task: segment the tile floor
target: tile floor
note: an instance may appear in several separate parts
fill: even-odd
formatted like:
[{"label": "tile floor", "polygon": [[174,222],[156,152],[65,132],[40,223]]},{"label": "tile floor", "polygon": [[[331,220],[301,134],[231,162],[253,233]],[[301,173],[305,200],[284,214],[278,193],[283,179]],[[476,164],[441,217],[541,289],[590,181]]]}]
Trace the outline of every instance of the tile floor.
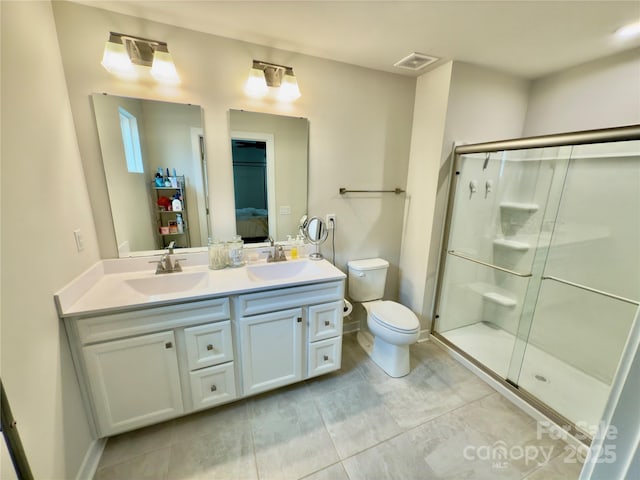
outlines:
[{"label": "tile floor", "polygon": [[371,361],[357,344],[354,334],[347,334],[343,344],[343,368],[338,372],[233,403],[111,438],[108,442],[94,480],[121,479],[226,479],[300,479],[318,480],[367,479],[525,479],[530,480],[577,479],[581,467],[570,446],[539,432],[535,422],[454,360],[434,342],[412,345],[412,372],[400,380],[388,377]]}]

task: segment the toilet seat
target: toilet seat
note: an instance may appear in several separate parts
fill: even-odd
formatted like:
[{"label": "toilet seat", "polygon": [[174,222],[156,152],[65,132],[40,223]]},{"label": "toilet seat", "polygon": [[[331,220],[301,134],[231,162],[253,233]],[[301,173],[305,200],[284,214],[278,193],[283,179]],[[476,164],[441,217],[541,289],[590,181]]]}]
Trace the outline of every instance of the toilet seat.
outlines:
[{"label": "toilet seat", "polygon": [[380,301],[371,306],[371,318],[382,327],[387,328],[396,332],[410,334],[419,331],[420,326],[416,315],[408,308],[396,302],[390,301]]}]

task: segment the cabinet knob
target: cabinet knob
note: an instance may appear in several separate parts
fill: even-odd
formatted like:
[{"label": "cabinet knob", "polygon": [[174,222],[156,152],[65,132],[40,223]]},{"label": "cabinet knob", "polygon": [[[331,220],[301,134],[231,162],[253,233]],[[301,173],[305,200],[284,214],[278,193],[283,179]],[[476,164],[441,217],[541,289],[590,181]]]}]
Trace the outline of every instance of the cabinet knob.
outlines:
[{"label": "cabinet knob", "polygon": [[325,326],[329,326],[330,325],[330,321],[329,320],[325,320],[324,324]]},{"label": "cabinet knob", "polygon": [[329,359],[328,355],[324,355],[324,361],[328,361]]},{"label": "cabinet knob", "polygon": [[216,385],[212,385],[210,388],[211,392],[215,392],[217,389]]},{"label": "cabinet knob", "polygon": [[207,350],[209,351],[213,350],[213,346],[212,344],[208,344],[206,347]]},{"label": "cabinet knob", "polygon": [[166,342],[165,344],[165,348],[167,349],[171,349],[173,346],[172,342]]}]

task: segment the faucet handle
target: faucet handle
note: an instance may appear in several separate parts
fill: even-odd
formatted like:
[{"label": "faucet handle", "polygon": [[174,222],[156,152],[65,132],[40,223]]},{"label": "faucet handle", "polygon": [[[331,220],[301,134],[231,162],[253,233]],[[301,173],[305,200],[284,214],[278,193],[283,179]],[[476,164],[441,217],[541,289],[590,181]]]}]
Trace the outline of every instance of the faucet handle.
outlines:
[{"label": "faucet handle", "polygon": [[184,258],[180,258],[178,259],[174,259],[173,268],[172,272],[182,272],[182,267],[179,262],[180,261],[185,261],[188,259]]},{"label": "faucet handle", "polygon": [[164,255],[160,260],[150,261],[148,263],[156,264],[157,265],[155,274],[163,273],[166,273],[166,265],[164,259]]}]

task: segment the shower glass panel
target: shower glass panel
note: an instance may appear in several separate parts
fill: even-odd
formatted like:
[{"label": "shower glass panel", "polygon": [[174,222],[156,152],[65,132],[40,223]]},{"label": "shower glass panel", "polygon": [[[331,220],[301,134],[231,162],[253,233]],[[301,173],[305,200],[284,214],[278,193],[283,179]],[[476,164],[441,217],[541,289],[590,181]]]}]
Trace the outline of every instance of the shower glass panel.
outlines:
[{"label": "shower glass panel", "polygon": [[[567,135],[576,145],[540,147],[546,139],[533,141],[537,148],[485,152],[494,144],[477,146],[481,152],[457,155],[440,277],[433,336],[456,349],[489,372],[516,387],[524,398],[543,408],[543,412],[575,431],[593,434],[601,416],[640,301],[640,126],[633,126],[613,135],[614,140],[590,144],[592,132]],[[507,149],[532,142],[515,140]],[[598,139],[611,130],[594,132]],[[550,144],[559,145],[557,138],[550,137]],[[472,152],[475,146],[463,147]]]},{"label": "shower glass panel", "polygon": [[[450,227],[449,242],[438,313],[438,331],[452,343],[467,351],[501,377],[508,377],[512,354],[517,347],[516,340],[534,266],[534,260],[540,255],[535,247],[543,236],[543,243],[549,244],[550,232],[542,229],[556,215],[558,195],[563,181],[570,148],[564,147],[545,148],[473,154],[460,156],[456,167],[457,180]],[[519,362],[515,369],[516,377],[520,369]],[[564,164],[557,160],[565,156]]]},{"label": "shower glass panel", "polygon": [[580,145],[573,148],[542,277],[542,283],[535,309],[517,384],[563,415],[583,430],[593,434],[600,418],[640,299],[640,156],[640,141],[630,141],[606,144]]}]

